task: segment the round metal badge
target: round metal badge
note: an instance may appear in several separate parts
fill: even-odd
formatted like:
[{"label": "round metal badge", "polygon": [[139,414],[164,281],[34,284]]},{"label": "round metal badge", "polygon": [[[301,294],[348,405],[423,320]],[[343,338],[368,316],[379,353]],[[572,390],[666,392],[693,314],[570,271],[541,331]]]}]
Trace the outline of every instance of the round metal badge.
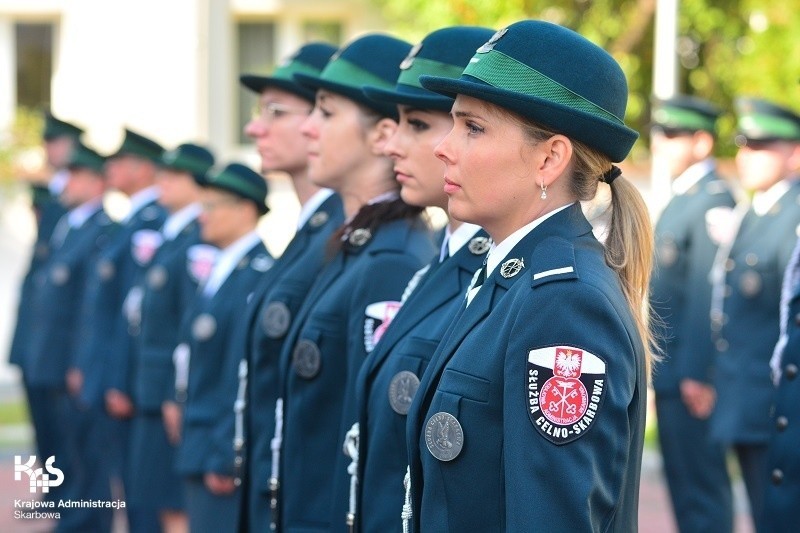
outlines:
[{"label": "round metal badge", "polygon": [[319,227],[325,224],[329,220],[329,216],[327,212],[321,211],[314,214],[309,220],[309,225],[315,228]]},{"label": "round metal badge", "polygon": [[506,261],[502,264],[500,269],[500,273],[503,278],[510,278],[516,276],[524,267],[524,260],[520,258],[521,259],[514,258]]},{"label": "round metal badge", "polygon": [[296,344],[293,354],[293,365],[296,373],[301,377],[307,379],[312,379],[319,373],[321,365],[321,353],[319,347],[312,341],[306,339],[302,339]]},{"label": "round metal badge", "polygon": [[192,325],[192,333],[195,339],[201,341],[205,341],[211,338],[216,331],[217,324],[216,323],[216,319],[211,314],[203,313],[196,317]]},{"label": "round metal badge", "polygon": [[486,253],[490,249],[492,242],[490,238],[486,237],[475,237],[471,239],[468,245],[468,249],[472,254],[476,255],[480,255]]},{"label": "round metal badge", "polygon": [[464,441],[464,437],[462,427],[456,418],[448,412],[438,412],[431,417],[428,421],[425,428],[425,438],[426,444],[431,454],[437,459],[441,461],[451,461],[459,455],[463,447]]},{"label": "round metal badge", "polygon": [[415,394],[419,387],[420,381],[416,374],[410,371],[400,371],[391,380],[388,391],[389,402],[392,409],[397,413],[401,415],[407,415]]},{"label": "round metal badge", "polygon": [[354,230],[353,230],[348,239],[348,240],[351,245],[359,247],[363,245],[368,242],[372,235],[370,230],[365,228],[359,228]]},{"label": "round metal badge", "polygon": [[270,338],[278,339],[284,336],[290,326],[291,320],[291,312],[285,303],[276,301],[269,304],[264,311],[262,315],[262,327],[265,334]]},{"label": "round metal badge", "polygon": [[761,292],[762,286],[762,280],[760,274],[753,270],[749,270],[743,273],[739,281],[739,286],[743,295],[749,298],[755,297]]},{"label": "round metal badge", "polygon": [[97,271],[101,280],[107,281],[113,278],[115,274],[115,265],[111,261],[107,260],[103,260],[98,263],[97,267]]},{"label": "round metal badge", "polygon": [[658,254],[660,262],[663,266],[668,267],[674,265],[678,257],[678,249],[673,240],[666,240],[661,243],[658,249]]},{"label": "round metal badge", "polygon": [[162,265],[156,265],[149,269],[147,276],[147,281],[148,287],[154,290],[159,290],[164,286],[168,278],[168,273],[166,268]]},{"label": "round metal badge", "polygon": [[271,259],[265,255],[259,255],[252,259],[250,264],[253,269],[259,272],[265,272],[270,269],[273,263],[272,259]]},{"label": "round metal badge", "polygon": [[54,285],[59,286],[64,285],[69,280],[70,276],[70,270],[68,266],[64,264],[57,264],[52,267],[50,272],[50,276],[51,280]]}]

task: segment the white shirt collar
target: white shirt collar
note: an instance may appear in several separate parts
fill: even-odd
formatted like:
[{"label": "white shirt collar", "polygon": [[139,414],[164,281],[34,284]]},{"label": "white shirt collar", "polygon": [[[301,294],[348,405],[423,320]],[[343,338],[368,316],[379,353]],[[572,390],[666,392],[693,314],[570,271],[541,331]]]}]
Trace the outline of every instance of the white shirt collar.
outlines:
[{"label": "white shirt collar", "polygon": [[790,188],[794,181],[787,179],[783,179],[775,184],[765,191],[755,193],[751,204],[753,211],[759,216],[765,215],[782,197]]},{"label": "white shirt collar", "polygon": [[324,188],[318,191],[302,205],[298,219],[297,228],[299,231],[305,224],[316,211],[334,192],[333,190]]},{"label": "white shirt collar", "polygon": [[95,199],[84,203],[70,210],[67,216],[67,221],[71,229],[76,229],[81,228],[87,220],[102,208],[102,199]]},{"label": "white shirt collar", "polygon": [[248,252],[261,241],[260,237],[257,232],[254,230],[241,237],[221,251],[218,255],[211,273],[206,283],[203,288],[203,294],[208,297],[212,297],[224,283],[234,269]]},{"label": "white shirt collar", "polygon": [[63,191],[69,178],[69,171],[66,169],[60,169],[55,172],[51,178],[48,184],[48,189],[52,195],[56,196],[60,195]]},{"label": "white shirt collar", "polygon": [[488,253],[487,258],[487,268],[486,277],[491,276],[492,272],[520,241],[536,227],[549,218],[573,205],[573,202],[554,210],[538,218],[517,230],[505,239],[500,244],[493,244]]},{"label": "white shirt collar", "polygon": [[673,181],[672,186],[672,190],[675,195],[685,194],[687,192],[704,177],[716,168],[716,161],[712,158],[707,158],[692,165]]},{"label": "white shirt collar", "polygon": [[201,207],[199,203],[192,203],[173,213],[167,218],[162,228],[162,233],[166,240],[174,240],[178,235],[185,228],[200,215]]},{"label": "white shirt collar", "polygon": [[468,223],[463,223],[452,233],[448,225],[440,254],[440,263],[447,257],[451,257],[455,255],[477,232],[481,230],[480,226]]},{"label": "white shirt collar", "polygon": [[122,222],[126,222],[133,218],[143,207],[157,199],[159,194],[158,186],[153,185],[137,192],[131,196],[129,200],[130,204],[130,208],[129,212]]}]

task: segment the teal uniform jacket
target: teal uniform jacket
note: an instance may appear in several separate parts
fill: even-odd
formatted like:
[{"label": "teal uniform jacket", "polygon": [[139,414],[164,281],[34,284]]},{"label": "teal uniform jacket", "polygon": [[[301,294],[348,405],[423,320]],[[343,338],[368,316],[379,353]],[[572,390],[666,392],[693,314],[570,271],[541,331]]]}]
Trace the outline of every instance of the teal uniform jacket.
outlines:
[{"label": "teal uniform jacket", "polygon": [[165,241],[159,248],[142,277],[143,293],[141,308],[141,330],[136,339],[134,383],[134,395],[137,411],[160,416],[162,402],[173,399],[174,384],[173,352],[179,341],[179,328],[184,314],[196,295],[198,281],[190,274],[187,258],[187,249],[201,241],[199,224],[195,218],[174,239]]},{"label": "teal uniform jacket", "polygon": [[788,533],[796,531],[797,527],[796,515],[797,505],[800,500],[800,453],[797,446],[800,441],[800,377],[798,373],[800,369],[800,284],[796,284],[790,295],[787,325],[787,341],[782,355],[780,367],[780,379],[776,390],[768,454],[768,473],[769,477],[764,500],[764,510],[758,530],[763,532]]},{"label": "teal uniform jacket", "polygon": [[30,339],[29,356],[27,363],[28,379],[32,384],[64,388],[66,374],[82,341],[78,324],[80,306],[84,296],[93,261],[108,243],[108,235],[114,226],[104,211],[100,208],[78,228],[69,229],[61,245],[52,248],[48,261],[43,265],[37,281],[32,309],[38,333]]},{"label": "teal uniform jacket", "polygon": [[281,366],[284,378],[284,427],[281,460],[281,531],[346,531],[345,516],[348,510],[350,478],[346,470],[350,460],[342,451],[345,435],[356,418],[355,381],[361,366],[396,309],[407,282],[436,253],[430,234],[419,219],[390,221],[382,225],[363,243],[355,237],[361,233],[355,229],[342,249],[322,270],[297,316],[281,357]]},{"label": "teal uniform jacket", "polygon": [[409,412],[407,427],[411,480],[412,531],[637,531],[639,481],[646,410],[646,374],[644,349],[616,274],[605,264],[602,246],[595,240],[578,204],[553,215],[525,236],[487,278],[468,307],[462,307],[427,369]]},{"label": "teal uniform jacket", "polygon": [[407,412],[415,389],[441,339],[462,303],[473,275],[482,265],[489,247],[488,235],[480,229],[475,236],[451,257],[440,263],[438,256],[429,266],[379,342],[362,367],[358,375],[357,390],[359,409],[359,474],[357,515],[359,531],[400,532],[399,505],[404,498],[403,479],[408,461],[405,433]]},{"label": "teal uniform jacket", "polygon": [[178,450],[175,469],[184,476],[202,475],[209,472],[230,476],[234,475],[233,432],[233,403],[237,395],[239,358],[230,351],[233,331],[253,291],[272,263],[272,258],[262,243],[258,242],[244,256],[213,296],[209,297],[199,291],[184,317],[180,337],[189,347],[189,371],[183,413],[181,440]]},{"label": "teal uniform jacket", "polygon": [[39,195],[34,195],[33,209],[36,216],[37,231],[29,266],[23,281],[20,292],[16,323],[9,353],[9,363],[19,366],[24,374],[28,350],[31,340],[31,336],[38,326],[36,322],[31,315],[36,286],[36,280],[40,275],[41,269],[46,263],[51,251],[50,239],[58,221],[66,213],[66,209],[59,201],[58,197],[52,195],[46,187]]},{"label": "teal uniform jacket", "polygon": [[655,369],[653,376],[653,387],[659,396],[680,397],[679,382],[687,378],[711,384],[713,379],[714,347],[710,333],[709,313],[712,287],[709,277],[718,245],[709,235],[709,224],[713,224],[714,208],[733,209],[735,202],[728,185],[715,174],[708,174],[685,193],[674,197],[663,211],[655,228],[655,266],[650,285],[650,303],[663,328],[660,333],[664,356]]},{"label": "teal uniform jacket", "polygon": [[325,200],[298,231],[280,257],[259,283],[259,291],[249,304],[242,324],[243,329],[234,339],[233,354],[247,361],[244,446],[246,460],[244,480],[247,498],[243,503],[248,509],[242,517],[251,529],[263,527],[270,522],[270,481],[272,465],[271,441],[275,431],[275,404],[280,394],[279,357],[289,329],[323,264],[326,244],[332,232],[342,224],[344,217],[340,196],[333,194]]},{"label": "teal uniform jacket", "polygon": [[123,339],[127,342],[127,322],[122,313],[123,301],[135,279],[140,268],[133,258],[131,240],[134,233],[143,229],[157,230],[164,222],[167,213],[157,203],[151,202],[140,209],[128,220],[118,226],[104,251],[100,254],[87,284],[88,288],[81,315],[81,346],[76,359],[76,367],[82,371],[84,378],[81,400],[84,404],[104,408],[104,397],[106,389],[113,388],[129,393],[131,388],[111,379],[119,369],[128,365],[128,352],[118,350]]},{"label": "teal uniform jacket", "polygon": [[775,388],[771,380],[769,362],[779,335],[779,311],[782,279],[790,258],[800,222],[800,181],[794,181],[790,188],[766,214],[758,216],[751,209],[743,219],[726,264],[726,290],[723,309],[725,319],[716,341],[715,380],[717,399],[711,421],[713,438],[726,444],[767,444],[771,430],[770,413]]}]

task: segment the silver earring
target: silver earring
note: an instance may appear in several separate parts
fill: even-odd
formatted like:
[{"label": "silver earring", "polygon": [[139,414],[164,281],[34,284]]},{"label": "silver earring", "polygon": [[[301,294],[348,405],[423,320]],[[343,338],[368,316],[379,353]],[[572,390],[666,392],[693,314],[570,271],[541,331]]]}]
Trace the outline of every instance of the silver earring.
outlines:
[{"label": "silver earring", "polygon": [[540,183],[541,189],[541,193],[540,198],[543,200],[547,199],[547,195],[546,191],[547,187],[542,182]]}]

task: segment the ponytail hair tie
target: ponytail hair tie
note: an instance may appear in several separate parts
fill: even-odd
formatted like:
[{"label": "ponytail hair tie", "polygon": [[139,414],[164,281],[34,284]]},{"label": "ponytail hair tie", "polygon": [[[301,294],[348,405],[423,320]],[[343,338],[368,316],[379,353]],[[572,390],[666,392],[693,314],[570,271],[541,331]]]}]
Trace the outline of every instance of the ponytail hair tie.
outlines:
[{"label": "ponytail hair tie", "polygon": [[622,174],[621,169],[614,164],[610,169],[601,176],[600,180],[610,185],[611,185],[614,180]]}]

